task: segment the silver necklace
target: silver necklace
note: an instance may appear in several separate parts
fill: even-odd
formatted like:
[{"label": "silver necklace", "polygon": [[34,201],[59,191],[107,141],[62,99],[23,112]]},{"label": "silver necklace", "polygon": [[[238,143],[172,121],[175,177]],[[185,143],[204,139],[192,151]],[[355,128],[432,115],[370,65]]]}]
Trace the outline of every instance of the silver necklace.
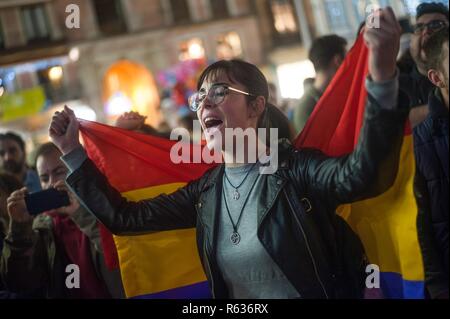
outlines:
[{"label": "silver necklace", "polygon": [[222,194],[225,204],[226,209],[231,223],[233,228],[233,232],[230,235],[230,240],[233,245],[237,245],[240,243],[241,237],[238,231],[239,226],[242,218],[244,209],[252,191],[255,185],[258,178],[258,176],[257,176],[251,187],[242,207],[238,217],[237,223],[235,224],[231,216],[227,201],[225,194],[224,187],[222,187]]},{"label": "silver necklace", "polygon": [[245,181],[249,175],[253,168],[256,164],[258,162],[255,162],[250,168],[247,172],[243,180],[240,182],[238,186],[234,186],[231,182],[227,175],[226,170],[224,173],[225,177],[227,181],[234,189],[232,196],[232,197],[234,200],[238,200],[239,199],[241,195],[238,189],[240,188]]}]

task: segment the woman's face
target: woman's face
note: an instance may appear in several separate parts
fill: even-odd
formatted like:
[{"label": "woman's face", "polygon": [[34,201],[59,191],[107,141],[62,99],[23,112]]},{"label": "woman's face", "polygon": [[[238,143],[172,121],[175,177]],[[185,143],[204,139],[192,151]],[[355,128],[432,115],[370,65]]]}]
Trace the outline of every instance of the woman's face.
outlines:
[{"label": "woman's face", "polygon": [[[207,97],[206,97],[197,113],[197,115],[201,123],[208,146],[211,149],[219,146],[223,150],[225,146],[225,129],[230,128],[234,129],[239,128],[245,129],[251,127],[257,128],[257,116],[247,104],[246,95],[229,90],[221,103],[216,104]],[[206,78],[201,87],[201,91],[208,92],[212,85],[224,84],[248,93],[247,88],[238,83],[231,82],[225,74],[221,74],[212,80]],[[221,145],[218,145],[218,140],[213,137],[218,134],[221,134],[217,137],[221,138]]]}]

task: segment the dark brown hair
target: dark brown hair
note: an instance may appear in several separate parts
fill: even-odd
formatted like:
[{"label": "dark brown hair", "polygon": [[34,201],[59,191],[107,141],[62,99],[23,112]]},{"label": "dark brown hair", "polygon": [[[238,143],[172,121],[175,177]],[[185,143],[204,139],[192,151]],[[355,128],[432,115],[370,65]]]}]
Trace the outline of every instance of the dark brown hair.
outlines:
[{"label": "dark brown hair", "polygon": [[36,167],[37,161],[37,159],[41,156],[47,155],[54,152],[61,154],[61,152],[57,147],[56,145],[50,142],[49,142],[39,146],[35,153],[34,159],[34,163]]},{"label": "dark brown hair", "polygon": [[0,141],[9,140],[11,140],[17,143],[22,151],[23,152],[25,153],[25,143],[23,139],[17,134],[13,132],[7,132],[5,133],[0,133]]},{"label": "dark brown hair", "polygon": [[[255,96],[263,96],[267,102],[269,93],[267,80],[264,75],[255,65],[238,59],[234,59],[232,60],[220,60],[208,66],[201,74],[197,84],[197,88],[199,91],[205,79],[211,79],[213,80],[223,74],[227,76],[230,82],[239,83],[246,87],[249,93]],[[248,100],[250,101],[256,98],[248,96]]]},{"label": "dark brown hair", "polygon": [[267,114],[267,103],[269,95],[268,83],[263,73],[253,64],[237,59],[231,60],[220,60],[208,66],[201,74],[197,84],[197,89],[199,90],[206,79],[213,80],[224,74],[232,83],[238,83],[242,85],[246,88],[248,93],[252,94],[254,96],[247,96],[247,101],[248,103],[260,96],[264,97],[266,104],[265,110],[258,120],[258,128],[264,128],[269,129],[270,125]]},{"label": "dark brown hair", "polygon": [[338,55],[343,58],[344,58],[346,54],[346,50],[347,40],[344,38],[334,34],[320,37],[315,39],[309,51],[308,56],[313,64],[316,71],[322,71],[327,69],[335,56]]},{"label": "dark brown hair", "polygon": [[447,19],[448,22],[449,18],[449,12],[448,8],[444,4],[436,2],[429,2],[425,3],[421,3],[416,9],[416,20],[418,20],[422,15],[427,14],[436,13],[444,15]]}]

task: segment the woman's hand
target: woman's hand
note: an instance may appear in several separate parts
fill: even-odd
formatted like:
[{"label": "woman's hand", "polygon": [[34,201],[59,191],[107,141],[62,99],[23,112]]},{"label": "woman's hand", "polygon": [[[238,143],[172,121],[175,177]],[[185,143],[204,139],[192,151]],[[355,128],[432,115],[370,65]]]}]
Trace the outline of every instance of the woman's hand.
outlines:
[{"label": "woman's hand", "polygon": [[69,107],[65,106],[63,111],[59,112],[60,111],[55,112],[50,125],[49,130],[49,135],[52,141],[61,151],[64,155],[69,153],[76,148],[81,145],[79,141],[79,124],[77,119],[73,111]]},{"label": "woman's hand", "polygon": [[21,189],[14,192],[8,197],[7,202],[7,210],[11,220],[16,222],[23,223],[31,221],[33,218],[29,213],[25,201],[25,197],[28,192],[26,187]]},{"label": "woman's hand", "polygon": [[388,7],[387,8],[374,11],[368,19],[377,19],[380,23],[371,23],[372,27],[365,27],[364,34],[364,38],[369,50],[369,72],[373,81],[378,82],[382,82],[393,79],[396,73],[397,66],[396,61],[400,45],[401,27],[396,18],[392,8]]},{"label": "woman's hand", "polygon": [[141,129],[144,124],[147,117],[141,115],[137,112],[127,112],[123,114],[116,120],[116,122],[115,126],[123,129],[135,131]]}]

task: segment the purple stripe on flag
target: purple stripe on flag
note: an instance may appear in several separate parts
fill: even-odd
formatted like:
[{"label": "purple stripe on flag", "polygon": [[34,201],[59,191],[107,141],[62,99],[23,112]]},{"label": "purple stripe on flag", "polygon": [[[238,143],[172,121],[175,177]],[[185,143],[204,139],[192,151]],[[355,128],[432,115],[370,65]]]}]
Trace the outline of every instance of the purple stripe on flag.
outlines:
[{"label": "purple stripe on flag", "polygon": [[[380,282],[382,298],[391,299],[424,299],[424,281],[416,281],[404,280],[400,274],[391,272],[381,272],[380,278]],[[366,296],[367,299],[367,293]]]},{"label": "purple stripe on flag", "polygon": [[134,297],[129,299],[211,299],[212,297],[207,281],[195,284],[164,291],[156,293],[143,295]]}]

